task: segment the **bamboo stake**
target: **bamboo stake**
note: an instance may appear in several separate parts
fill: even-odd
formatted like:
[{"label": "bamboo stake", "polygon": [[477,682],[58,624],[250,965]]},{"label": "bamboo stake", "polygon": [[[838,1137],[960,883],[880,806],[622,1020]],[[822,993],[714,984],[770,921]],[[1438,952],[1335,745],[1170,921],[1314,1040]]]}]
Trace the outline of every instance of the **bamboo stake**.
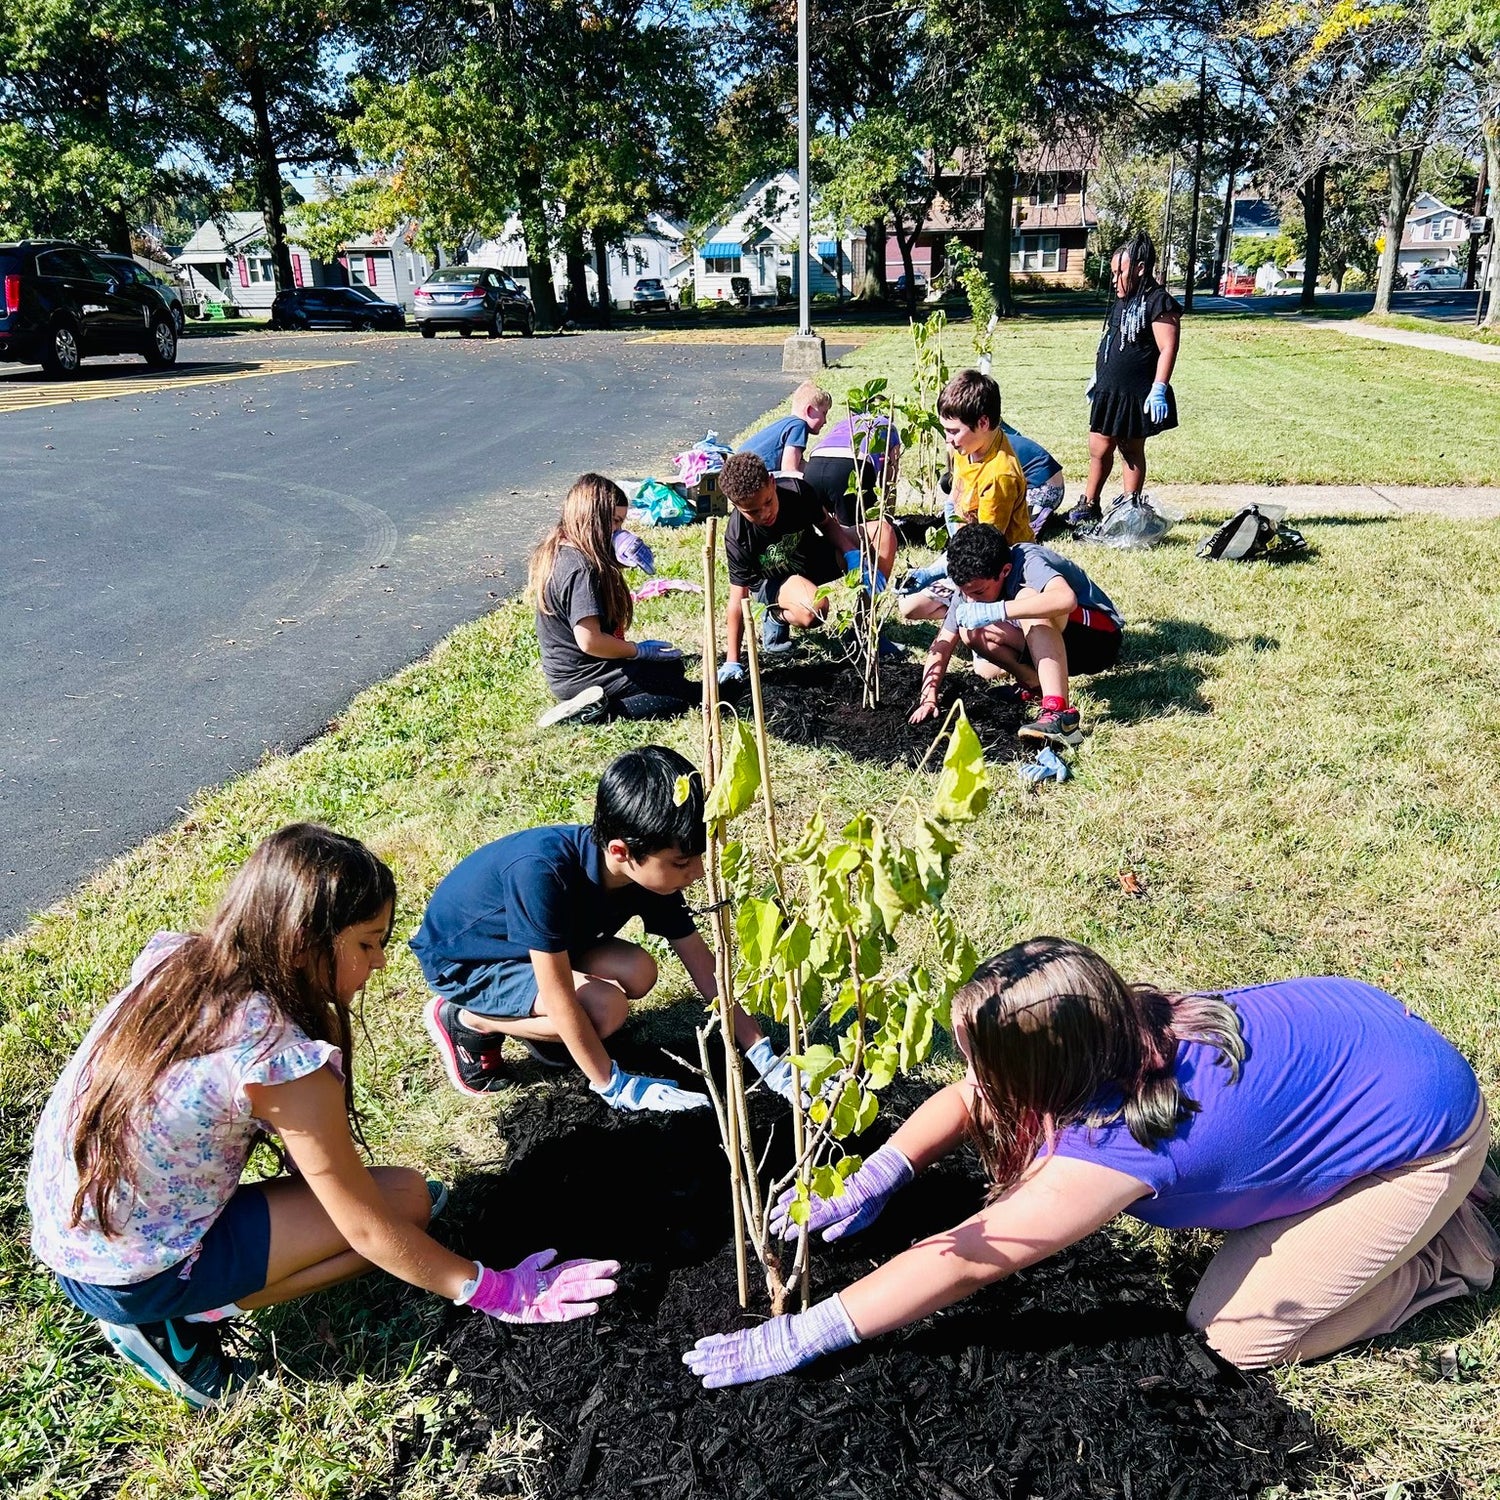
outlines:
[{"label": "bamboo stake", "polygon": [[[722,737],[717,676],[716,565],[717,517],[707,518],[704,552],[703,682],[705,787],[712,788],[722,770]],[[722,872],[720,839],[716,830],[710,829],[706,847],[705,875],[712,915],[719,1019],[728,1059],[737,1061],[738,1055],[734,1040],[729,937]],[[729,1164],[738,1291],[741,1308],[748,1305],[748,1275],[742,1195],[742,1154],[740,1130],[743,1107],[743,1082],[738,1079],[738,1109],[735,1098],[737,1082],[726,1068],[726,1085],[724,1145]]]},{"label": "bamboo stake", "polygon": [[[756,742],[766,827],[767,846],[777,890],[785,909],[787,894],[780,856],[763,693],[758,660],[758,644],[751,604],[747,599],[742,606],[745,623],[748,660],[752,692],[753,723]],[[799,976],[790,976],[788,999],[789,1052],[794,1056],[801,1055],[804,1046],[800,1013],[801,997]],[[795,1158],[802,1159],[805,1142],[802,1073],[794,1064],[792,1070],[792,1128]],[[792,1281],[801,1283],[803,1311],[810,1305],[810,1291],[805,1275],[798,1274],[805,1269],[808,1236],[806,1225],[800,1227]]]}]

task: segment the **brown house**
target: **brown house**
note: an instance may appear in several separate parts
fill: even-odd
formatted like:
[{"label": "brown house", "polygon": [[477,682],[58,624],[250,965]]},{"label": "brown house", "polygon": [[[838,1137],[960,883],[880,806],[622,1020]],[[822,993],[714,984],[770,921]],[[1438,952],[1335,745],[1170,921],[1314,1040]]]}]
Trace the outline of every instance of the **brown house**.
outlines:
[{"label": "brown house", "polygon": [[[1085,258],[1088,238],[1098,219],[1088,199],[1091,160],[1050,148],[1022,160],[1017,169],[1012,215],[1011,270],[1015,277],[1034,275],[1056,286],[1085,286]],[[946,241],[956,239],[980,251],[983,237],[983,172],[961,152],[940,177],[940,190],[912,252],[914,270],[929,282],[943,271]],[[886,243],[886,275],[891,283],[905,271],[893,226]]]}]

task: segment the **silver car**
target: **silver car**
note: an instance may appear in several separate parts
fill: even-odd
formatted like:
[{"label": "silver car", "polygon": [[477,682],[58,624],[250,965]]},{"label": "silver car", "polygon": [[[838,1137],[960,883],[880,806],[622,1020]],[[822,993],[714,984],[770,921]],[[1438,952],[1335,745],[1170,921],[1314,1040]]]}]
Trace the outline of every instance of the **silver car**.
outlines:
[{"label": "silver car", "polygon": [[457,330],[461,337],[470,337],[477,329],[496,339],[508,330],[516,330],[529,339],[535,332],[535,311],[527,294],[505,272],[489,267],[458,265],[436,269],[414,293],[414,317],[422,337],[431,338],[444,328]]}]

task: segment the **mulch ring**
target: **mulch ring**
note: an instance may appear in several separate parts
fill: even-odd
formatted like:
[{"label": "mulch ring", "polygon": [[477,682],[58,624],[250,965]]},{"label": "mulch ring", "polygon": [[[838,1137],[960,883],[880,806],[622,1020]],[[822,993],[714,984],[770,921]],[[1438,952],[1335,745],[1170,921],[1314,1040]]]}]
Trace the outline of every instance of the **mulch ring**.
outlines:
[{"label": "mulch ring", "polygon": [[[951,671],[943,687],[940,717],[915,726],[907,720],[920,695],[924,658],[917,652],[904,659],[880,663],[880,701],[872,710],[863,706],[859,667],[826,655],[785,662],[762,655],[761,667],[768,731],[787,743],[832,746],[860,759],[886,766],[894,764],[914,768],[923,761],[954,698],[962,696],[966,713],[990,761],[1016,760],[1029,754],[1015,736],[1023,717],[1019,707],[1004,701],[970,672]],[[941,750],[929,762],[934,771],[941,765]],[[749,713],[748,693],[739,711]]]},{"label": "mulch ring", "polygon": [[[548,1245],[569,1256],[614,1257],[623,1262],[618,1291],[594,1318],[554,1327],[514,1327],[455,1313],[444,1347],[481,1416],[473,1441],[524,1411],[549,1434],[532,1480],[536,1495],[607,1500],[783,1500],[1065,1500],[1208,1500],[1303,1491],[1336,1455],[1308,1418],[1281,1401],[1269,1379],[1224,1368],[1186,1328],[1181,1314],[1201,1266],[1185,1252],[1166,1264],[1146,1247],[1124,1248],[1102,1233],[924,1323],[761,1384],[705,1393],[680,1360],[698,1336],[745,1325],[736,1297],[723,1156],[710,1115],[611,1114],[575,1078],[533,1090],[504,1122],[508,1166],[494,1179],[465,1184],[463,1250],[500,1267]],[[908,1187],[864,1234],[815,1252],[815,1298],[848,1284],[922,1235],[953,1225],[983,1201],[978,1159],[964,1149]],[[922,1091],[899,1083],[886,1093],[876,1138],[919,1103]],[[752,1286],[752,1320],[766,1311],[763,1287]],[[761,1128],[777,1114],[768,1100],[755,1109]]]}]

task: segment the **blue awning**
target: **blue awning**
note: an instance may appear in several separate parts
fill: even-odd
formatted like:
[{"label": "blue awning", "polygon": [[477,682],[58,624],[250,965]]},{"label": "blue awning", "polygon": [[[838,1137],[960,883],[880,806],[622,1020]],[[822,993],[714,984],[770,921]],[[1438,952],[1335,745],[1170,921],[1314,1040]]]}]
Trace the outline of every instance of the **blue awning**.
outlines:
[{"label": "blue awning", "polygon": [[832,258],[838,255],[840,247],[837,241],[820,241],[817,246],[818,256]]},{"label": "blue awning", "polygon": [[740,256],[743,248],[741,242],[713,242],[703,246],[699,253],[704,259],[727,258]]}]

